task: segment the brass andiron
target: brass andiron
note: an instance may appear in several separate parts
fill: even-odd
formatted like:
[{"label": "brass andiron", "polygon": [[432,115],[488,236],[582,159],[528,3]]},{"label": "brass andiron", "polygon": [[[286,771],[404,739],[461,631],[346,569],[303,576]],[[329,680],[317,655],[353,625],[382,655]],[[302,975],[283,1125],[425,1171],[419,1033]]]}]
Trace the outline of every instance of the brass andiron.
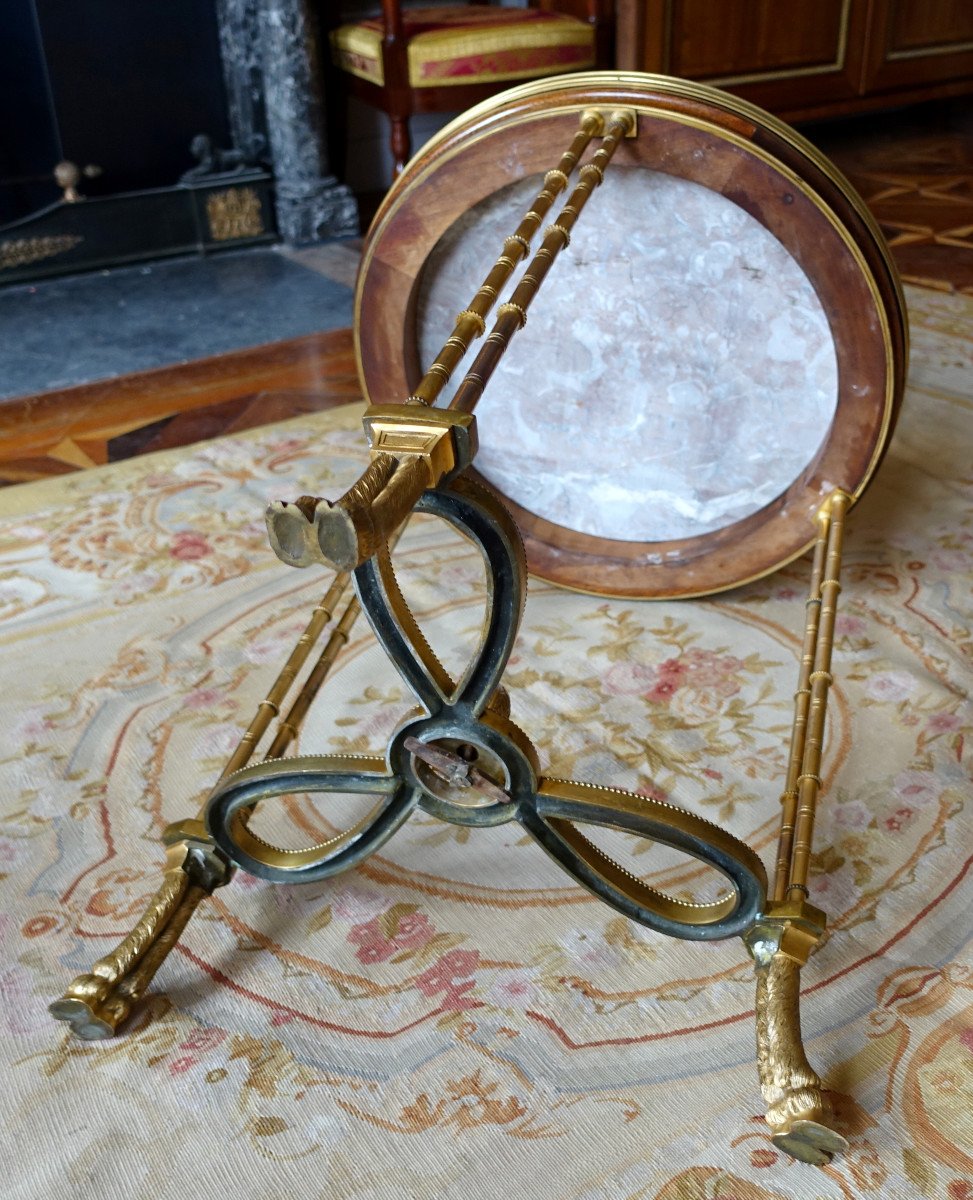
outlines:
[{"label": "brass andiron", "polygon": [[[359,863],[388,840],[416,808],[456,825],[488,826],[516,820],[570,876],[629,918],[667,935],[696,941],[742,935],[756,962],[758,1065],[773,1140],[784,1152],[808,1162],[825,1163],[846,1144],[833,1129],[823,1086],[804,1056],[799,1019],[800,968],[824,931],[825,915],[808,903],[808,867],[818,793],[844,517],[852,497],[836,489],[820,508],[773,891],[759,857],[744,843],[695,814],[647,797],[604,786],[541,776],[533,744],[513,722],[502,679],[523,613],[528,572],[518,529],[501,501],[464,474],[477,450],[474,407],[590,196],[600,183],[620,141],[635,130],[635,112],[584,110],[576,133],[476,294],[424,378],[403,404],[370,407],[363,418],[372,458],[358,482],[335,503],[313,496],[271,504],[266,516],[271,545],[283,562],[300,567],[324,563],[338,572],[198,816],[167,828],[168,863],[162,886],[133,932],[51,1005],[51,1012],[84,1038],[111,1037],[146,989],[201,899],[229,881],[236,866],[273,882],[304,882],[328,878]],[[392,567],[391,548],[413,510],[447,521],[477,546],[488,569],[487,609],[482,640],[460,682],[453,681],[429,647],[402,596]],[[284,756],[361,611],[420,707],[395,729],[384,754]],[[730,887],[715,903],[695,903],[654,890],[613,861],[580,831],[585,824],[617,829],[672,847],[715,868]],[[292,793],[350,792],[374,796],[376,806],[354,828],[324,843],[296,850],[272,846],[248,827],[256,803]],[[578,181],[512,294],[447,408],[430,408],[475,338],[486,334],[486,317],[594,137],[602,144],[578,173]],[[289,709],[284,702],[313,648],[333,622],[326,644]],[[261,763],[250,762],[275,717],[279,723]],[[335,615],[352,578],[356,595]]]},{"label": "brass andiron", "polygon": [[81,169],[74,162],[63,160],[55,165],[53,173],[54,180],[62,190],[62,200],[66,203],[78,203],[85,198],[77,188],[82,178],[92,179],[96,178],[102,174],[102,170],[99,166],[90,164]]}]

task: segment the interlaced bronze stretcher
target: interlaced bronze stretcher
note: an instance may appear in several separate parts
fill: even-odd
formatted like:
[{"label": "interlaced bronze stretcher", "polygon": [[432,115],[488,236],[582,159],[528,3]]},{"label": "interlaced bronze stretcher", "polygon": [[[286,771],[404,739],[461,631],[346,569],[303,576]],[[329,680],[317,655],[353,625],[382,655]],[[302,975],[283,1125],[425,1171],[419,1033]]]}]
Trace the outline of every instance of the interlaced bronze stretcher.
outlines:
[{"label": "interlaced bronze stretcher", "polygon": [[[479,827],[517,820],[573,878],[631,919],[664,934],[697,941],[741,935],[757,965],[757,1064],[774,1142],[795,1158],[822,1164],[847,1144],[834,1129],[828,1101],[803,1051],[799,1015],[800,971],[825,929],[825,915],[808,902],[808,868],[818,796],[844,520],[851,497],[836,489],[820,507],[773,889],[758,856],[740,840],[689,811],[619,789],[543,776],[530,739],[512,721],[502,679],[523,612],[528,577],[520,534],[501,501],[463,474],[476,454],[474,407],[591,194],[599,185],[621,139],[635,132],[634,112],[585,110],[567,152],[545,176],[543,187],[414,393],[401,404],[369,407],[364,419],[372,460],[358,482],[334,504],[315,496],[272,505],[266,514],[271,544],[282,561],[298,567],[322,562],[338,571],[199,814],[166,828],[167,864],[162,884],[139,923],[119,947],[74,981],[50,1010],[83,1038],[111,1037],[143,994],[202,898],[229,882],[236,866],[277,883],[324,879],[354,866],[380,847],[417,807],[448,822]],[[474,542],[487,564],[488,594],[483,639],[462,679],[454,682],[432,652],[398,589],[390,548],[413,510],[436,515]],[[384,755],[285,756],[361,610],[421,708],[394,732]],[[713,903],[694,903],[654,890],[612,860],[578,830],[585,823],[628,832],[682,851],[720,871],[730,890]],[[294,851],[272,846],[247,827],[255,805],[274,796],[302,793],[364,793],[376,797],[375,808],[351,830],[321,844]],[[506,304],[447,409],[431,407],[475,338],[486,334],[486,318],[593,138],[601,142]],[[325,645],[289,708],[284,705],[298,675],[329,626]],[[250,762],[275,719],[278,723],[261,763]],[[356,594],[336,613],[352,581]]]}]

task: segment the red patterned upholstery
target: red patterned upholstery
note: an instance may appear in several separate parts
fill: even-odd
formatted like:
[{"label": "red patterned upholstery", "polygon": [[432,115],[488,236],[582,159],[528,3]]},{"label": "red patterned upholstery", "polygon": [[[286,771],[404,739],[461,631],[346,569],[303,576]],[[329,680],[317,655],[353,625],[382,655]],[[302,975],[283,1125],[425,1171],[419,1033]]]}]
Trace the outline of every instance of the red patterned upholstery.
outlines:
[{"label": "red patterned upholstery", "polygon": [[[411,153],[410,118],[415,113],[456,112],[481,101],[516,82],[613,65],[612,46],[613,0],[530,0],[526,7],[510,7],[495,3],[405,5],[398,0],[381,0],[381,15],[339,23],[336,14],[329,26],[331,55],[342,85],[337,91],[338,103],[348,94],[385,112],[391,121],[390,144],[397,173]],[[325,4],[325,18],[340,6]],[[339,130],[345,126],[339,117],[334,123]]]},{"label": "red patterned upholstery", "polygon": [[[590,67],[595,64],[594,29],[586,22],[554,12],[481,6],[403,9],[403,36],[408,42],[408,77],[411,88],[524,79]],[[377,17],[343,25],[331,33],[332,56],[338,67],[377,86],[385,85],[382,58],[383,21]]]}]

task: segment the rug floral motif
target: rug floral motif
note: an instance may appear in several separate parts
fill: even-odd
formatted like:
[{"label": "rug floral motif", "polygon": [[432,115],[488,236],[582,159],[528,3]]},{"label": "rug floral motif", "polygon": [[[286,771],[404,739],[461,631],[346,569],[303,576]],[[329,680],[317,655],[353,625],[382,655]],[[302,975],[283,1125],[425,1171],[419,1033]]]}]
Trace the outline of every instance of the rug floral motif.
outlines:
[{"label": "rug floral motif", "polygon": [[[362,867],[325,884],[283,888],[241,874],[200,909],[127,1029],[111,1042],[79,1043],[48,1017],[45,1005],[129,929],[159,882],[161,828],[197,809],[329,581],[324,572],[287,570],[268,551],[261,513],[269,499],[341,492],[365,462],[358,407],[0,493],[0,639],[3,649],[0,917],[6,1196],[158,1198],[232,1189],[237,1196],[574,1200],[973,1200],[973,958],[970,953],[973,591],[973,301],[912,290],[913,364],[900,426],[879,477],[850,517],[811,897],[829,913],[829,935],[805,971],[804,1025],[811,1057],[828,1080],[851,1152],[825,1169],[792,1163],[773,1149],[764,1125],[754,1063],[752,970],[739,940],[700,945],[669,940],[630,923],[579,888],[515,825],[471,831],[419,814]],[[720,822],[770,860],[776,832],[808,569],[806,560],[712,601],[608,602],[534,583],[507,679],[515,719],[536,743],[545,773],[618,785],[682,805]],[[481,624],[483,573],[476,551],[430,518],[416,519],[396,553],[405,592],[446,665],[461,673]],[[300,738],[300,751],[378,753],[413,702],[363,624],[356,628]],[[356,820],[362,798],[293,797],[269,806],[260,820],[285,845],[329,836]],[[601,834],[601,843],[641,877],[689,898],[712,895],[717,884],[702,868],[623,834]]]}]

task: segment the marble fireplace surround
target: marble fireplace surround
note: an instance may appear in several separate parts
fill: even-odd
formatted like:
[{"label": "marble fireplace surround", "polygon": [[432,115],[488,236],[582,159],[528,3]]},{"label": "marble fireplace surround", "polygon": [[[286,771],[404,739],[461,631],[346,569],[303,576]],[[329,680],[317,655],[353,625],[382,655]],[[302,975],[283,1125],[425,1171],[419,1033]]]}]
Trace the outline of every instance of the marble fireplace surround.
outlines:
[{"label": "marble fireplace surround", "polygon": [[[535,515],[578,532],[625,541],[667,541],[715,531],[758,511],[785,491],[816,456],[834,417],[838,392],[837,359],[827,317],[810,281],[779,239],[740,207],[707,187],[664,173],[618,167],[608,174],[599,195],[598,220],[582,220],[533,305],[526,328],[513,340],[478,407],[479,469],[501,492]],[[425,267],[419,290],[417,325],[422,366],[432,362],[468,293],[508,231],[511,213],[522,210],[541,184],[534,175],[501,189],[465,213],[441,237]],[[460,380],[469,360],[453,376]]]},{"label": "marble fireplace surround", "polygon": [[285,241],[297,245],[327,238],[358,235],[359,227],[357,205],[352,192],[331,173],[326,141],[317,26],[308,0],[217,0],[216,7],[229,121],[235,146],[248,146],[255,134],[265,138],[274,171],[278,228]]}]

